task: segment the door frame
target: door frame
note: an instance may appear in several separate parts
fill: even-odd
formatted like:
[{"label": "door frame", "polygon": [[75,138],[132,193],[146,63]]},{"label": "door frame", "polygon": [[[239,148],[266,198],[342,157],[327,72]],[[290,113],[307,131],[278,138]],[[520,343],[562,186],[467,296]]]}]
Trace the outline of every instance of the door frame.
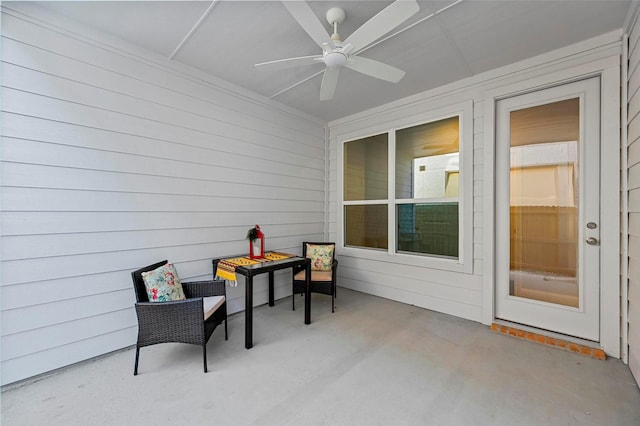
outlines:
[{"label": "door frame", "polygon": [[[598,76],[499,100],[496,104],[496,147],[501,151],[496,151],[496,201],[495,205],[496,219],[496,316],[505,320],[599,342],[600,336],[600,247],[586,244],[585,239],[589,236],[599,237],[599,229],[593,230],[586,229],[586,223],[591,220],[599,225],[600,219],[600,80]],[[578,100],[576,148],[575,154],[576,168],[571,171],[577,174],[577,213],[575,225],[577,234],[573,236],[577,251],[572,259],[576,261],[575,280],[579,287],[578,306],[568,306],[559,302],[544,301],[511,293],[510,278],[512,271],[511,232],[512,228],[510,212],[511,192],[510,177],[514,159],[510,153],[514,149],[511,145],[510,119],[512,111],[522,111],[534,107],[546,106],[569,99]],[[552,143],[546,143],[544,151],[551,149]],[[531,148],[539,145],[528,145],[520,148]],[[538,273],[544,274],[542,266]],[[536,156],[536,164],[541,159]]]},{"label": "door frame", "polygon": [[604,58],[572,67],[541,74],[533,72],[522,74],[517,81],[487,90],[484,97],[484,127],[483,178],[484,182],[483,217],[484,238],[482,256],[485,260],[483,278],[482,322],[488,326],[495,321],[496,272],[496,235],[495,212],[496,192],[495,188],[496,104],[498,100],[580,80],[590,77],[599,76],[601,81],[600,92],[601,105],[600,110],[601,127],[600,132],[601,147],[600,164],[601,199],[600,210],[600,293],[600,346],[609,356],[620,358],[621,350],[620,331],[620,209],[610,206],[620,206],[620,68],[620,56],[609,56]]}]

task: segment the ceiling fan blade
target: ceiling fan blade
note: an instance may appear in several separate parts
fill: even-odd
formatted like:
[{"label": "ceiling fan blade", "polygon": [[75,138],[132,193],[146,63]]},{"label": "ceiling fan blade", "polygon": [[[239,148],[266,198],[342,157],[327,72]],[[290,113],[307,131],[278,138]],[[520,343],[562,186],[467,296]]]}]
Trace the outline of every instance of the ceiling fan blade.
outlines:
[{"label": "ceiling fan blade", "polygon": [[305,1],[282,1],[283,4],[298,23],[316,43],[322,48],[324,43],[326,43],[330,36],[322,24]]},{"label": "ceiling fan blade", "polygon": [[403,78],[406,73],[402,70],[378,61],[358,56],[351,56],[347,62],[346,67],[358,72],[383,80],[395,83],[399,82]]},{"label": "ceiling fan blade", "polygon": [[264,62],[255,64],[255,67],[264,70],[275,70],[284,69],[296,66],[308,65],[318,63],[322,63],[323,59],[323,55],[311,55],[313,56],[308,56],[289,58],[271,61]]},{"label": "ceiling fan blade", "polygon": [[344,42],[345,44],[350,43],[353,45],[353,51],[357,52],[399,25],[413,15],[418,12],[419,6],[415,0],[397,0],[381,11],[351,34]]},{"label": "ceiling fan blade", "polygon": [[328,100],[332,99],[336,89],[338,80],[339,72],[339,68],[333,68],[327,67],[325,70],[322,81],[320,95],[320,100]]}]

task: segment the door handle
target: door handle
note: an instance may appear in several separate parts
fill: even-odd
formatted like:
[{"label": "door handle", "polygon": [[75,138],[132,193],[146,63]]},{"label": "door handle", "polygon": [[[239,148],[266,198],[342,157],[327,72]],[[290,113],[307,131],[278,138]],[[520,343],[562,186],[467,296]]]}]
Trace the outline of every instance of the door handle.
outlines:
[{"label": "door handle", "polygon": [[586,243],[590,245],[597,245],[599,240],[593,237],[590,237],[586,239]]}]

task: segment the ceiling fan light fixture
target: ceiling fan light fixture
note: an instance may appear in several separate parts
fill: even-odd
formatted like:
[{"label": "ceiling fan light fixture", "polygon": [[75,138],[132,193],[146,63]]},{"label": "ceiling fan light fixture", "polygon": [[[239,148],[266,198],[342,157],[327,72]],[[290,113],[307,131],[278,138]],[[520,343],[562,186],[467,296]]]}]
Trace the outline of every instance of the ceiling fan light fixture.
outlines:
[{"label": "ceiling fan light fixture", "polygon": [[345,66],[347,62],[347,57],[342,52],[330,52],[325,55],[324,61],[326,65],[331,68],[341,68]]}]

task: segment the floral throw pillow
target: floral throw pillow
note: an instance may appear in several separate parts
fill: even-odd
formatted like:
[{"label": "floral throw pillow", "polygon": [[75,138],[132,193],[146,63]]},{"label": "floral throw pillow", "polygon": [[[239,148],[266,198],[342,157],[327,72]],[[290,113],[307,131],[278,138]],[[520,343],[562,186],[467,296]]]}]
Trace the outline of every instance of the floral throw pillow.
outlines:
[{"label": "floral throw pillow", "polygon": [[335,246],[336,245],[331,244],[323,245],[311,244],[307,244],[306,253],[306,257],[311,259],[311,270],[316,271],[328,271],[332,269],[332,264]]},{"label": "floral throw pillow", "polygon": [[148,297],[150,302],[154,302],[177,301],[186,299],[179,277],[175,268],[171,263],[168,263],[152,271],[142,273],[142,277],[147,291]]}]

